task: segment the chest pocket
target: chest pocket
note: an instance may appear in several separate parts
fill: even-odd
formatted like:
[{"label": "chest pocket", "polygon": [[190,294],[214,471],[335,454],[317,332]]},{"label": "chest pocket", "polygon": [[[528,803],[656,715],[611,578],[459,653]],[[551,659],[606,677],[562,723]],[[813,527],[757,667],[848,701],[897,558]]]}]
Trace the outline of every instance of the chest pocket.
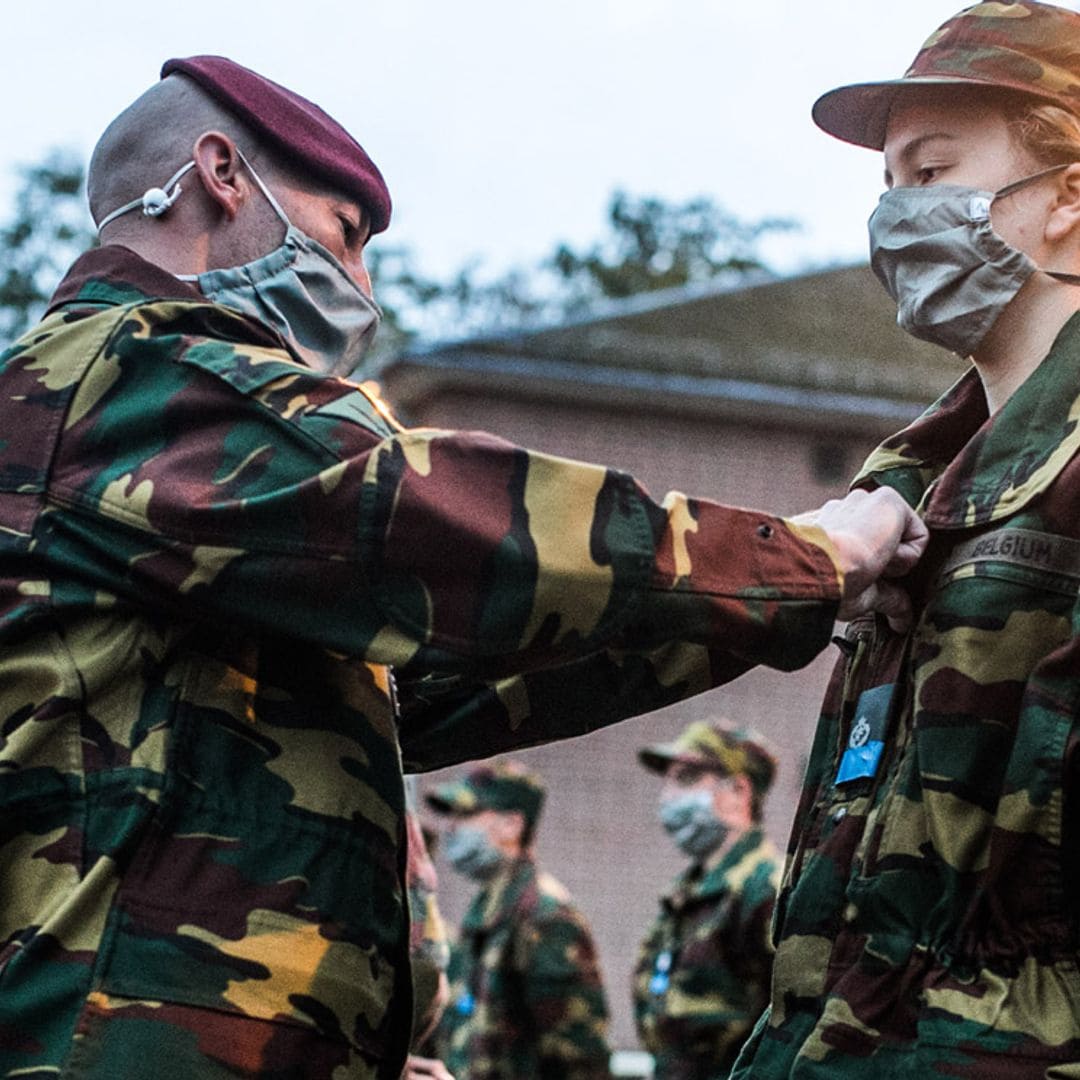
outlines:
[{"label": "chest pocket", "polygon": [[1071,711],[1046,681],[1044,664],[1051,655],[1070,646],[1080,576],[1080,541],[1033,529],[1011,526],[994,530],[957,545],[944,564],[918,632],[913,657],[915,688],[914,710],[920,783],[935,846],[947,865],[958,871],[979,871],[988,865],[997,828],[1011,835],[1034,833],[1056,845],[1060,835],[1060,768],[1072,722]]},{"label": "chest pocket", "polygon": [[1027,686],[1042,660],[1072,636],[1073,617],[1080,585],[1080,541],[1026,528],[1001,528],[958,545],[946,561],[921,625],[915,656],[918,693],[916,706],[919,726],[940,722],[946,715],[991,718],[1007,730],[1014,731]]}]

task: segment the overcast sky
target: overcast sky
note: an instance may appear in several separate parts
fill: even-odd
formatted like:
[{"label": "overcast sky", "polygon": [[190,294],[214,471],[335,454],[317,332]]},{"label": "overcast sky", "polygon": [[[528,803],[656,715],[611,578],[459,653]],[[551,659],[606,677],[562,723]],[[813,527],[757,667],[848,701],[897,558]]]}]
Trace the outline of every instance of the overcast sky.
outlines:
[{"label": "overcast sky", "polygon": [[803,223],[801,232],[776,238],[766,253],[783,270],[863,258],[866,220],[881,189],[880,155],[838,143],[816,129],[808,113],[816,95],[841,83],[899,76],[932,30],[960,7],[954,0],[816,0],[543,0],[378,0],[229,3],[205,0],[95,0],[93,4],[60,2],[5,4],[4,109],[0,111],[0,209],[7,210],[13,188],[12,165],[38,160],[51,145],[66,145],[87,156],[104,124],[152,82],[165,58],[206,53],[225,54],[312,98],[353,132],[384,171],[395,199],[395,218],[385,242],[408,245],[430,272],[444,273],[475,257],[493,269],[536,260],[561,239],[582,246],[600,234],[612,189],[679,202],[704,193],[743,219],[788,215]]}]

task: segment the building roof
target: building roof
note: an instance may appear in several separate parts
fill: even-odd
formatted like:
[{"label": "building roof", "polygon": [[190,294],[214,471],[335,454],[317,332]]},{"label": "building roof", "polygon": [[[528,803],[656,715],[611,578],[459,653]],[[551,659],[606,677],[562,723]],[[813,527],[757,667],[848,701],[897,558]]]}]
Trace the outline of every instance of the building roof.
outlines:
[{"label": "building roof", "polygon": [[895,308],[867,266],[859,265],[783,278],[759,278],[725,286],[688,287],[609,303],[582,320],[513,333],[439,344],[404,355],[388,365],[381,376],[394,402],[407,411],[431,395],[454,388],[504,396],[585,400],[616,407],[657,409],[816,426],[827,423],[858,431],[890,430],[913,418],[966,370],[967,362],[939,348],[913,339],[895,325]]}]

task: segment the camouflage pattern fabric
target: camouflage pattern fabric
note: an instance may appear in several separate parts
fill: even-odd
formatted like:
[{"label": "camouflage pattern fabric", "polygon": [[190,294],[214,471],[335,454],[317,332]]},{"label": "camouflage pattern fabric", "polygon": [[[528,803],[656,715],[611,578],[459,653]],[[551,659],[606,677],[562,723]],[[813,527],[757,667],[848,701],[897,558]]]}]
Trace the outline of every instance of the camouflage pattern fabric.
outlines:
[{"label": "camouflage pattern fabric", "polygon": [[563,886],[525,857],[510,864],[475,897],[463,921],[459,940],[453,948],[450,970],[451,997],[440,1026],[440,1045],[445,1063],[457,1080],[501,1080],[505,1078],[542,1078],[546,1080],[600,1080],[607,1077],[609,1052],[606,1044],[607,1010],[594,943],[588,926]]},{"label": "camouflage pattern fabric", "polygon": [[1052,104],[1074,115],[1080,110],[1080,62],[1075,44],[1080,34],[1080,14],[1064,7],[1027,0],[1008,2],[991,1],[967,7],[941,25],[926,40],[903,78],[844,86],[825,93],[813,106],[813,118],[825,132],[860,146],[883,149],[889,113],[896,103],[910,99],[929,85],[944,93],[961,88],[1000,92],[1018,104]]},{"label": "camouflage pattern fabric", "polygon": [[437,786],[426,794],[426,803],[438,814],[467,815],[483,810],[518,811],[528,826],[535,827],[545,800],[545,786],[540,776],[518,761],[496,761],[474,768],[465,776]]},{"label": "camouflage pattern fabric", "polygon": [[486,435],[396,430],[356,385],[303,368],[261,324],[201,300],[195,290],[124,249],[106,246],[79,259],[42,324],[0,356],[0,1077],[128,1080],[397,1077],[409,1044],[411,1016],[402,768],[437,768],[502,749],[578,734],[703,690],[763,660],[791,668],[809,660],[826,642],[838,598],[837,574],[820,531],[675,495],[661,507],[624,474],[532,453]]},{"label": "camouflage pattern fabric", "polygon": [[660,911],[641,946],[633,986],[636,1025],[642,1045],[655,1056],[655,1080],[713,1080],[726,1077],[744,1040],[767,1004],[773,951],[769,931],[780,875],[780,863],[774,847],[756,827],[743,835],[710,871],[695,864],[677,879],[671,891],[660,900]]},{"label": "camouflage pattern fabric", "polygon": [[1077,808],[1080,722],[1080,457],[1080,316],[1071,318],[1045,360],[991,420],[973,369],[921,419],[872,454],[857,483],[890,485],[919,507],[931,531],[931,545],[912,583],[920,615],[909,636],[892,635],[884,624],[864,621],[849,626],[817,729],[777,907],[778,943],[771,1006],[732,1074],[742,1080],[957,1077],[975,1080],[1077,1077],[1080,1058],[1080,977],[1077,967],[1080,861]]},{"label": "camouflage pattern fabric", "polygon": [[904,76],[905,80],[965,78],[978,85],[999,85],[1036,95],[1074,113],[1080,106],[1080,85],[1077,81],[1075,37],[1079,21],[1075,12],[1061,6],[1024,0],[1009,3],[993,1],[971,5],[943,24],[926,40]]}]

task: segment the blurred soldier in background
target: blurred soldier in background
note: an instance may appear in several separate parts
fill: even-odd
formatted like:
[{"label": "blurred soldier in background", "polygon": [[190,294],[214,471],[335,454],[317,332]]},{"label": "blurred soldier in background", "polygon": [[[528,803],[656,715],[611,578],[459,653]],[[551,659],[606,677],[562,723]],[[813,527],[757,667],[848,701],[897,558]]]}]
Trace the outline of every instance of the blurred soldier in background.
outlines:
[{"label": "blurred soldier in background", "polygon": [[437,901],[438,879],[425,833],[416,809],[416,777],[406,777],[406,834],[407,854],[406,877],[410,918],[410,953],[413,987],[412,1053],[408,1057],[404,1080],[453,1080],[444,1065],[426,1054],[426,1043],[434,1031],[448,1000],[449,937]]},{"label": "blurred soldier in background", "polygon": [[691,723],[674,742],[645,748],[638,753],[643,766],[665,777],[660,799],[660,819],[666,831],[692,862],[660,901],[660,910],[641,947],[634,983],[635,1016],[642,1044],[655,1056],[657,1080],[710,1080],[727,1076],[741,1045],[767,1002],[772,963],[769,928],[781,869],[775,850],[761,829],[762,805],[775,773],[776,760],[760,735],[726,721],[698,722]]},{"label": "blurred soldier in background", "polygon": [[453,817],[445,843],[445,853],[452,866],[481,886],[465,917],[450,963],[451,1001],[443,1017],[444,1058],[457,1080],[493,1080],[497,1078],[544,1078],[548,1080],[599,1080],[608,1076],[607,1009],[596,952],[589,927],[563,886],[536,866],[531,846],[545,793],[539,775],[512,761],[478,768],[459,781],[441,785],[426,797],[433,810]]}]

